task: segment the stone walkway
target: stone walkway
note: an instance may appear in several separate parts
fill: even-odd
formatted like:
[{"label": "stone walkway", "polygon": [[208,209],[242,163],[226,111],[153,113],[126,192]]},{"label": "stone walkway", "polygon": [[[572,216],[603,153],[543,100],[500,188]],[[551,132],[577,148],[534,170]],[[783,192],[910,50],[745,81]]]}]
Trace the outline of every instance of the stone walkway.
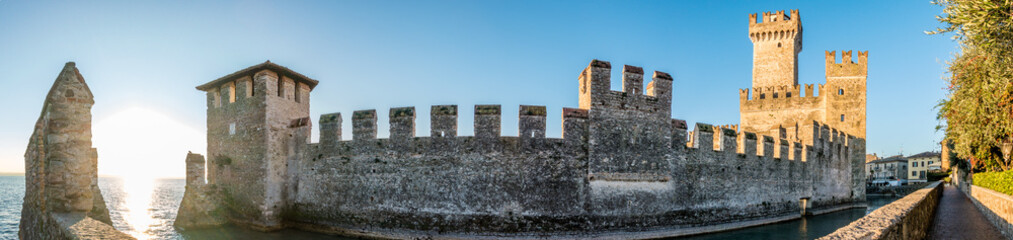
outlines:
[{"label": "stone walkway", "polygon": [[945,186],[942,197],[937,208],[933,221],[933,225],[929,228],[928,239],[972,239],[977,240],[1000,239],[1004,239],[1000,233],[985,217],[975,206],[965,194],[957,189],[953,186]]}]

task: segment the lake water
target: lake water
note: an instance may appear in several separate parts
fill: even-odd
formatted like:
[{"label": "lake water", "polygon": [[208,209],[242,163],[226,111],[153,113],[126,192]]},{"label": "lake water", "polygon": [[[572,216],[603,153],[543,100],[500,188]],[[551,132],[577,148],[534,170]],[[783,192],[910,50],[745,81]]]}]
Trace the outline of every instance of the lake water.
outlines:
[{"label": "lake water", "polygon": [[[184,189],[185,183],[183,179],[129,180],[102,177],[98,180],[115,228],[141,239],[263,239],[267,240],[276,239],[292,240],[307,239],[343,239],[335,236],[290,230],[268,233],[263,233],[232,227],[208,230],[177,232],[172,226]],[[725,232],[680,238],[697,240],[716,239],[814,239],[830,233],[839,228],[896,199],[885,197],[869,197],[869,209],[860,208],[807,217],[801,219]],[[0,176],[0,234],[0,239],[16,239],[25,186],[24,176]],[[149,194],[128,194],[130,193],[151,193]]]},{"label": "lake water", "polygon": [[768,240],[781,239],[793,239],[804,240],[815,239],[829,234],[835,231],[839,228],[843,227],[877,209],[897,199],[896,197],[867,197],[868,204],[868,208],[856,208],[812,216],[806,216],[800,219],[723,232],[679,238],[676,239],[699,240],[742,239]]},{"label": "lake water", "polygon": [[[234,227],[193,231],[177,232],[172,226],[184,191],[185,183],[184,179],[129,180],[107,177],[99,177],[99,186],[106,201],[114,227],[139,239],[185,239],[190,240],[213,239],[260,239],[269,240],[278,239],[290,240],[313,239],[343,239],[335,236],[292,230],[286,230],[269,233],[262,233]],[[0,239],[17,239],[18,228],[25,187],[24,176],[0,176],[0,234]],[[130,193],[150,193],[148,194],[128,194]]]}]

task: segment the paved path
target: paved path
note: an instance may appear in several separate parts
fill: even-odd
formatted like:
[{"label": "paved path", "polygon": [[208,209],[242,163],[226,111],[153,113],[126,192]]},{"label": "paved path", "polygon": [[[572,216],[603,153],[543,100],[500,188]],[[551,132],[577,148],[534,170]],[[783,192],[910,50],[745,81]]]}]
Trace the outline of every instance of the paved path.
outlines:
[{"label": "paved path", "polygon": [[1004,239],[1000,233],[973,204],[964,193],[952,186],[945,186],[942,197],[936,211],[932,225],[929,230],[928,239],[972,239],[977,240]]}]

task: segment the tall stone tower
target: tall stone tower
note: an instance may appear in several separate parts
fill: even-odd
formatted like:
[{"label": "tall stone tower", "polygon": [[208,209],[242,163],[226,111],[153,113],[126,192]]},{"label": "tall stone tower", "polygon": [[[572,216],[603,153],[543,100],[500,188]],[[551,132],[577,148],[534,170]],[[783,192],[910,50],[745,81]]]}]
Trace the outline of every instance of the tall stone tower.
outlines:
[{"label": "tall stone tower", "polygon": [[753,60],[752,83],[754,88],[760,87],[798,85],[798,62],[797,55],[802,49],[802,27],[798,10],[791,10],[790,15],[786,15],[784,11],[770,12],[765,12],[758,23],[757,14],[749,14],[749,37],[754,45]]},{"label": "tall stone tower", "polygon": [[289,174],[289,170],[297,170],[298,151],[307,143],[310,134],[309,117],[309,94],[318,81],[268,61],[236,72],[199,86],[195,88],[207,92],[207,125],[208,183],[220,189],[224,206],[235,219],[253,219],[245,224],[264,230],[282,229],[281,218],[286,202],[286,193],[293,187],[295,174]]},{"label": "tall stone tower", "polygon": [[835,51],[826,51],[826,84],[821,86],[822,94],[826,94],[825,98],[826,104],[826,123],[835,125],[838,129],[861,138],[865,138],[866,132],[866,91],[868,51],[858,51],[855,60],[852,56],[852,51],[841,51],[841,61],[837,63]]},{"label": "tall stone tower", "polygon": [[866,138],[866,85],[868,52],[859,51],[853,60],[852,51],[842,51],[841,61],[836,61],[836,51],[826,51],[826,84],[812,84],[798,85],[797,57],[802,48],[802,29],[798,10],[790,10],[791,15],[785,15],[783,11],[763,13],[759,23],[756,14],[749,14],[749,36],[754,45],[752,89],[740,89],[740,122],[742,130],[798,140],[800,135],[799,128],[815,121],[821,122],[855,137]]}]

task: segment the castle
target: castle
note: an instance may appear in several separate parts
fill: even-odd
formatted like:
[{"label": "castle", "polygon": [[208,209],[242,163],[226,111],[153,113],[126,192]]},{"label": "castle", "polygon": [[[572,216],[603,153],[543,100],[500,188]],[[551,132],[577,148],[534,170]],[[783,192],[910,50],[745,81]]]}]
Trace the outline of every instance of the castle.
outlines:
[{"label": "castle", "polygon": [[[458,105],[431,106],[431,136],[415,137],[415,107],[389,109],[390,138],[378,139],[376,110],[355,111],[351,114],[352,138],[341,136],[344,118],[339,112],[319,116],[320,141],[310,144],[309,98],[318,81],[269,61],[236,72],[196,87],[207,94],[207,160],[196,154],[187,155],[187,188],[175,225],[181,228],[209,227],[229,223],[266,231],[291,227],[315,231],[370,237],[395,238],[423,237],[456,238],[604,237],[641,238],[676,236],[767,223],[861,205],[864,200],[864,75],[846,90],[863,92],[860,100],[805,96],[778,87],[797,86],[796,56],[801,47],[801,28],[796,10],[790,17],[781,12],[764,14],[764,23],[756,23],[755,15],[750,15],[750,36],[756,46],[754,65],[754,99],[742,98],[742,128],[718,127],[698,122],[690,131],[685,121],[671,118],[673,78],[667,73],[654,71],[645,89],[643,68],[622,66],[622,91],[610,90],[612,64],[594,59],[578,76],[578,108],[562,108],[562,138],[545,137],[547,108],[540,106],[520,106],[518,136],[500,136],[502,112],[499,105],[475,105],[473,136],[458,136]],[[827,119],[830,114],[859,112],[846,106],[853,101],[861,102],[861,119],[841,124]],[[833,70],[843,76],[828,77],[828,86],[843,86],[842,81],[854,81],[853,71]],[[858,70],[850,64],[832,66]],[[859,61],[864,72],[864,53]]]},{"label": "castle", "polygon": [[798,10],[792,10],[790,16],[781,11],[763,14],[759,23],[756,14],[751,14],[749,20],[749,36],[754,46],[752,80],[752,97],[749,89],[740,89],[740,123],[743,130],[777,136],[786,135],[788,139],[801,140],[798,130],[802,123],[815,121],[827,123],[848,134],[865,139],[866,129],[866,94],[867,60],[868,52],[857,52],[857,59],[853,59],[852,51],[842,51],[842,61],[836,62],[836,51],[826,51],[826,84],[820,84],[816,93],[813,84],[805,84],[805,93],[803,97],[798,80],[798,54],[802,48],[802,27]]}]

